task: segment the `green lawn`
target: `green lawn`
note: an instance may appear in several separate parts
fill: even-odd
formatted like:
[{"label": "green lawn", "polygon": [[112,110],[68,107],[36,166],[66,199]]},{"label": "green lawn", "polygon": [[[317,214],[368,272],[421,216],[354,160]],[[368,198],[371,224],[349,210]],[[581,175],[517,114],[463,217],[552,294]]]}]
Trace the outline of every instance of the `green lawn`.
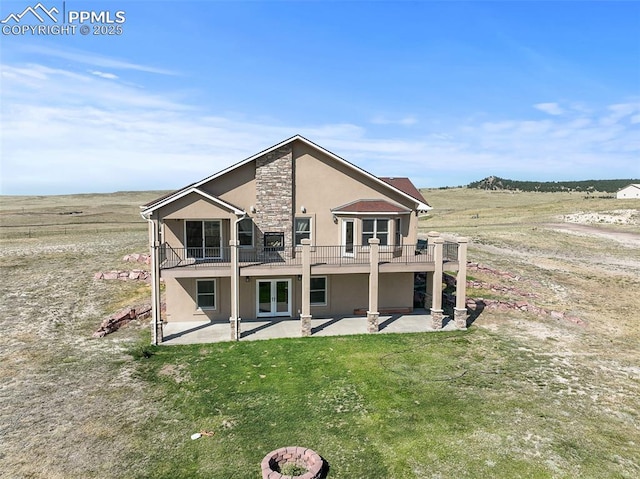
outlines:
[{"label": "green lawn", "polygon": [[[0,478],[186,478],[259,479],[260,460],[271,450],[291,444],[316,449],[331,465],[328,479],[545,478],[640,478],[640,326],[637,319],[640,304],[640,249],[613,241],[562,233],[544,226],[577,211],[609,211],[621,208],[640,208],[639,202],[587,198],[573,194],[523,194],[452,189],[425,192],[435,210],[421,222],[421,232],[433,230],[470,237],[469,260],[518,275],[518,281],[482,271],[469,271],[476,280],[536,294],[525,301],[579,317],[584,325],[518,311],[484,310],[466,332],[312,338],[150,348],[149,323],[134,323],[102,339],[90,337],[105,317],[122,308],[148,300],[150,287],[141,283],[94,281],[94,272],[137,267],[121,260],[124,254],[147,251],[147,224],[138,215],[138,206],[160,195],[148,192],[56,197],[2,197],[0,203],[0,331]],[[469,288],[468,296],[521,301],[521,293]],[[190,435],[203,429],[216,434],[192,441]],[[637,224],[616,227],[618,231],[638,231]]]},{"label": "green lawn", "polygon": [[[623,458],[636,454],[628,438],[635,435],[632,421],[612,420],[605,410],[582,396],[570,397],[571,383],[558,378],[562,373],[552,356],[541,354],[490,332],[474,329],[465,332],[294,339],[153,348],[151,357],[137,359],[139,376],[150,384],[153,394],[149,407],[158,410],[156,416],[138,437],[146,445],[147,477],[186,478],[259,478],[259,463],[269,450],[298,445],[315,449],[330,465],[329,479],[354,478],[563,477],[634,477],[632,464],[625,464]],[[190,435],[201,430],[214,431],[216,435],[191,441]],[[597,374],[582,369],[574,374]]]}]

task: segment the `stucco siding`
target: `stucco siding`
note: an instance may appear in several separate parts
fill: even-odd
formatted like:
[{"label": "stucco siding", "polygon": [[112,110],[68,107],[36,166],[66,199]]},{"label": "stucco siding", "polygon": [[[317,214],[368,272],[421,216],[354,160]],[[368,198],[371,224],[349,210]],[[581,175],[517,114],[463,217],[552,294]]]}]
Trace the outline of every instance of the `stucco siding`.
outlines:
[{"label": "stucco siding", "polygon": [[226,218],[235,217],[235,215],[227,209],[207,199],[196,193],[191,193],[162,207],[156,213],[160,218],[167,219],[197,219]]},{"label": "stucco siding", "polygon": [[[307,216],[315,215],[314,245],[336,245],[341,243],[341,222],[334,223],[333,215],[330,210],[358,199],[386,199],[409,209],[414,209],[414,202],[392,191],[346,166],[335,161],[318,151],[302,143],[294,143],[295,205],[297,216],[305,216],[300,209],[305,207]],[[410,236],[404,239],[404,243],[415,242],[415,237],[410,234],[415,228],[416,215],[401,215],[405,234]],[[358,232],[356,238],[360,238]]]},{"label": "stucco siding", "polygon": [[248,212],[251,205],[255,205],[256,192],[255,169],[255,160],[240,166],[208,183],[204,184],[199,188],[231,204]]},{"label": "stucco siding", "polygon": [[[190,321],[217,320],[228,320],[230,316],[230,278],[226,277],[222,278],[165,278],[166,289],[167,321],[171,322]],[[215,309],[198,309],[196,299],[197,279],[215,279],[216,285],[216,305]]]},{"label": "stucco siding", "polygon": [[414,273],[390,273],[386,274],[380,274],[379,279],[379,305],[380,309],[388,308],[407,307],[413,307],[413,297]]}]

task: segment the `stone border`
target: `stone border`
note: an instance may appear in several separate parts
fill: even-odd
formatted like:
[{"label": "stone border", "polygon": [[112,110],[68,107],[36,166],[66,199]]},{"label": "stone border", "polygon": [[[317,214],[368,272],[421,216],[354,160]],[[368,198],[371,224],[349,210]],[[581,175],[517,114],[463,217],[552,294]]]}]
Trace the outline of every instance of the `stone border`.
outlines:
[{"label": "stone border", "polygon": [[[296,447],[286,447],[275,450],[265,456],[261,463],[262,475],[263,479],[322,479],[324,474],[324,461],[317,453],[310,449],[294,446]],[[282,475],[279,471],[282,466],[288,463],[293,463],[308,470],[303,475],[295,476]]]},{"label": "stone border", "polygon": [[141,306],[126,308],[121,310],[103,321],[100,327],[92,336],[95,338],[100,338],[116,331],[121,327],[133,320],[145,319],[151,316],[151,304],[146,304]]}]

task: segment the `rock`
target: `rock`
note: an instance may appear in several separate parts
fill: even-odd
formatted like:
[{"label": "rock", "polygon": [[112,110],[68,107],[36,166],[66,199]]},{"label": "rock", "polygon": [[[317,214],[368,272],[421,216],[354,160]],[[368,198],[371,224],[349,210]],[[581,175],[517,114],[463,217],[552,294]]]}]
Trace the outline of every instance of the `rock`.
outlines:
[{"label": "rock", "polygon": [[585,322],[579,318],[578,317],[570,316],[565,316],[564,320],[565,319],[576,324],[580,326],[585,326]]}]

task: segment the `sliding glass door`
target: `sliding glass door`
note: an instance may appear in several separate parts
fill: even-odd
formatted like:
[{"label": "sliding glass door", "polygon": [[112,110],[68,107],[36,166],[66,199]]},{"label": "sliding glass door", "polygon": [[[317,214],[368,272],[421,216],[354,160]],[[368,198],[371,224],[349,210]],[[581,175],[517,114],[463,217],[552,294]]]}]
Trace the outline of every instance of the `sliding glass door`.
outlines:
[{"label": "sliding glass door", "polygon": [[220,220],[200,221],[185,221],[185,234],[187,253],[187,257],[202,259],[212,259],[221,258],[222,230]]}]

